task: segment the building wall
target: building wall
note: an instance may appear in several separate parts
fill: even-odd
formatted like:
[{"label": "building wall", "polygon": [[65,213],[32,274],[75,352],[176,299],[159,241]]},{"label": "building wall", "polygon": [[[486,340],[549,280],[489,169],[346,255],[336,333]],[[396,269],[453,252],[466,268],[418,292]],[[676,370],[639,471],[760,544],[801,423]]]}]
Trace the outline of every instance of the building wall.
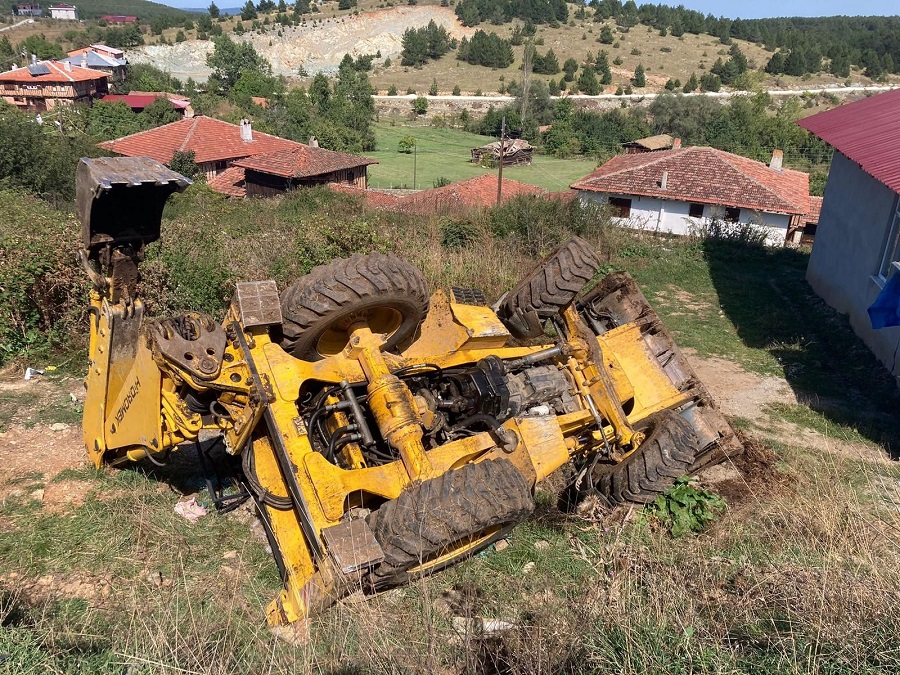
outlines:
[{"label": "building wall", "polygon": [[51,16],[53,19],[64,20],[78,20],[78,10],[74,8],[50,8]]},{"label": "building wall", "polygon": [[[684,235],[697,234],[704,224],[708,224],[711,217],[718,215],[721,219],[723,213],[722,208],[705,204],[702,218],[690,218],[690,202],[629,195],[606,194],[589,191],[579,191],[579,198],[584,202],[590,201],[605,202],[610,198],[618,198],[631,199],[631,214],[629,218],[613,219],[618,223],[646,231]],[[754,211],[750,209],[741,209],[738,222],[754,224],[767,230],[767,245],[783,247],[791,217],[787,215]]]},{"label": "building wall", "polygon": [[835,150],[826,186],[824,199],[806,277],[815,292],[836,310],[848,314],[852,328],[895,376],[900,376],[900,327],[872,330],[867,311],[885,283],[879,274],[890,229],[900,197],[886,186],[866,173],[854,162]]},{"label": "building wall", "polygon": [[269,197],[276,196],[292,189],[332,183],[342,183],[351,184],[362,189],[366,189],[367,166],[363,166],[350,169],[342,170],[303,179],[289,179],[248,169],[245,174],[245,180],[247,196],[256,197]]}]

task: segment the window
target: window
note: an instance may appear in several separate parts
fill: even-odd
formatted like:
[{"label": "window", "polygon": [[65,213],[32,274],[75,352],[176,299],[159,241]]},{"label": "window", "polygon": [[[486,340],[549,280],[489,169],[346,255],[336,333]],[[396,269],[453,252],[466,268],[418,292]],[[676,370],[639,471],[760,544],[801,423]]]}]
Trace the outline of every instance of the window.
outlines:
[{"label": "window", "polygon": [[878,272],[880,277],[887,279],[890,275],[893,262],[900,260],[900,198],[895,203],[895,208],[887,237],[880,267]]},{"label": "window", "polygon": [[628,218],[630,215],[632,200],[625,198],[610,198],[609,203],[614,217],[623,218]]},{"label": "window", "polygon": [[704,211],[704,205],[699,203],[690,203],[689,208],[689,218],[702,218]]},{"label": "window", "polygon": [[740,208],[734,207],[726,207],[724,211],[724,218],[725,222],[735,223],[739,222],[740,216]]}]

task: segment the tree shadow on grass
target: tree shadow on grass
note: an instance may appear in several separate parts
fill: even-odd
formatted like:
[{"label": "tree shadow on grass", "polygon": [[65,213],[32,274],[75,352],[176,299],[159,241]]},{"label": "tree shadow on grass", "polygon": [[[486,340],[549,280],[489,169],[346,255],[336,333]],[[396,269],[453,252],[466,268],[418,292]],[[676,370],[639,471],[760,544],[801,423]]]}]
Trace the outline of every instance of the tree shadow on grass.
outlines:
[{"label": "tree shadow on grass", "polygon": [[833,423],[853,428],[862,436],[885,447],[893,459],[900,457],[900,398],[892,377],[851,328],[847,317],[835,311],[813,292],[805,279],[809,253],[789,248],[776,249],[712,240],[703,244],[703,252],[722,310],[734,326],[741,340],[749,347],[765,350],[777,359],[789,384],[801,402]]}]

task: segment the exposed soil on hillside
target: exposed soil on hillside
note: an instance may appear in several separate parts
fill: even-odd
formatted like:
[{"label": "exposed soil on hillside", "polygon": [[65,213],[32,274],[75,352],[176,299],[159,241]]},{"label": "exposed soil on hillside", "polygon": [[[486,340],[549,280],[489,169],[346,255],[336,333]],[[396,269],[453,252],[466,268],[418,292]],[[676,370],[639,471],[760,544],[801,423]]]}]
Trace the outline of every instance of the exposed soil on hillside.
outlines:
[{"label": "exposed soil on hillside", "polygon": [[[380,53],[383,58],[399,56],[402,49],[402,35],[406,29],[424,27],[432,20],[440,26],[444,26],[452,36],[458,39],[472,35],[476,29],[463,27],[457,20],[453,9],[434,6],[411,6],[380,10],[354,16],[326,18],[320,23],[283,29],[281,36],[271,31],[261,34],[232,35],[236,41],[250,42],[259,53],[271,63],[275,75],[296,76],[302,66],[309,74],[335,72],[345,54],[356,56]],[[128,52],[128,59],[134,63],[148,63],[168,71],[174,76],[183,79],[190,77],[203,82],[212,71],[206,64],[206,56],[213,51],[213,42],[193,40],[169,45],[149,45]]]}]

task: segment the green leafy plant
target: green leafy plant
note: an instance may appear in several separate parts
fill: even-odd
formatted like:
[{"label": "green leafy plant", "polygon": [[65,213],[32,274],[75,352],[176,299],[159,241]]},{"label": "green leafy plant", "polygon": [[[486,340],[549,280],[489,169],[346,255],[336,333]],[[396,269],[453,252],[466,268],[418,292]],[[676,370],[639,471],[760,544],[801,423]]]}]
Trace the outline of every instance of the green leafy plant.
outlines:
[{"label": "green leafy plant", "polygon": [[696,486],[694,480],[688,477],[680,477],[673,486],[648,506],[647,513],[663,525],[675,538],[690,532],[701,532],[722,513],[726,505],[724,499],[717,494]]}]

